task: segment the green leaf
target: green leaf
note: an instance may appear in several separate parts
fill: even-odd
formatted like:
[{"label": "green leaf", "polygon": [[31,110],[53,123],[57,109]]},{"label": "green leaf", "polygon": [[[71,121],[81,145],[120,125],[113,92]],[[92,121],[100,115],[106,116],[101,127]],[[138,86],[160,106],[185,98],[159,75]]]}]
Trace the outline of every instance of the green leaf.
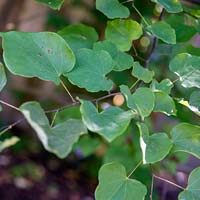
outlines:
[{"label": "green leaf", "polygon": [[96,108],[91,102],[83,100],[80,100],[81,104],[80,110],[82,114],[82,119],[84,123],[90,131],[95,132],[99,134],[104,137],[107,141],[111,142],[112,141],[119,136],[124,133],[128,126],[133,115],[131,111],[125,111],[117,107],[110,106],[105,110],[100,113],[99,114]]},{"label": "green leaf", "polygon": [[172,143],[170,139],[168,138],[167,134],[162,132],[156,133],[152,134],[154,135],[149,136],[149,131],[147,127],[144,123],[137,123],[140,133],[140,146],[142,151],[143,157],[143,163],[146,164],[151,163],[155,163],[159,161],[164,159],[164,157],[166,157],[170,151],[172,147]]},{"label": "green leaf", "polygon": [[135,21],[130,19],[124,20],[120,19],[116,19],[108,22],[105,34],[107,40],[111,41],[112,42],[117,45],[118,49],[122,51],[129,51],[132,45],[132,41],[135,40],[139,39],[142,34],[143,34],[142,27],[142,26]]},{"label": "green leaf", "polygon": [[80,151],[82,155],[86,157],[94,153],[95,153],[96,149],[101,145],[101,143],[99,139],[94,137],[90,137],[89,135],[84,135],[86,136],[82,136],[77,143],[76,142],[75,149],[76,149]]},{"label": "green leaf", "polygon": [[199,66],[200,61],[200,57],[191,55],[186,53],[181,53],[183,54],[178,54],[178,55],[174,57],[175,58],[171,61],[169,66],[170,70],[180,77],[181,85],[186,88],[188,88],[195,87],[200,88],[200,78],[199,80],[200,74],[200,64]]},{"label": "green leaf", "polygon": [[94,41],[95,43],[98,39],[98,35],[95,29],[92,27],[83,24],[79,24],[77,25],[70,25],[64,28],[57,33],[61,36],[62,36],[69,45],[71,49],[75,52],[80,49],[83,48],[92,48]]},{"label": "green leaf", "polygon": [[[171,16],[167,17],[166,22],[170,24],[173,29],[175,30],[176,34],[176,39],[177,43],[180,42],[186,42],[192,38],[197,32],[194,26],[192,26],[189,22],[188,24],[185,16],[186,15],[179,15],[175,14],[173,15],[169,15]],[[186,45],[187,44],[184,44],[184,48]]]},{"label": "green leaf", "polygon": [[105,14],[108,18],[112,19],[117,18],[127,18],[130,14],[129,9],[124,6],[120,3],[119,2],[118,0],[108,0],[110,1],[104,0],[96,0],[96,9],[100,11]]},{"label": "green leaf", "polygon": [[116,71],[123,71],[132,67],[133,63],[133,59],[130,55],[120,51],[117,49],[116,45],[111,42],[107,41],[102,41],[95,43],[93,47],[94,50],[103,50],[108,52],[111,56],[113,60],[113,70]]},{"label": "green leaf", "polygon": [[130,179],[130,178],[126,176],[126,171],[123,165],[116,163],[110,163],[102,166],[99,172],[99,184],[95,192],[95,199],[98,200],[134,200],[144,200],[145,196],[146,196],[147,192],[146,186],[145,186],[140,182],[134,179]]},{"label": "green leaf", "polygon": [[195,169],[190,173],[187,187],[184,191],[179,194],[178,199],[179,200],[199,200],[200,194],[200,167],[199,167]]},{"label": "green leaf", "polygon": [[64,1],[65,0],[35,0],[39,2],[47,5],[51,8],[57,10],[55,9],[59,10],[61,7]]},{"label": "green leaf", "polygon": [[7,82],[7,80],[4,68],[3,64],[0,62],[0,93],[2,89],[3,89]]},{"label": "green leaf", "polygon": [[81,135],[87,132],[87,130],[81,120],[70,119],[62,123],[58,124],[52,128],[49,123],[48,119],[45,114],[39,103],[35,102],[27,102],[20,106],[20,109],[23,114],[31,126],[36,132],[39,138],[43,145],[46,150],[55,154],[60,158],[63,158],[67,156],[70,152],[74,143],[79,139],[80,135]]},{"label": "green leaf", "polygon": [[154,74],[154,72],[147,69],[141,66],[139,62],[134,62],[133,66],[132,75],[138,79],[144,81],[146,83],[148,83],[152,81]]},{"label": "green leaf", "polygon": [[112,71],[113,67],[112,63],[112,59],[108,52],[104,51],[96,51],[88,49],[81,49],[76,53],[76,57],[77,61],[76,64],[74,68],[71,72],[65,74],[65,75],[69,80],[72,84],[76,85],[81,88],[85,88],[87,90],[91,92],[105,91],[109,91],[112,87],[113,86],[113,82],[111,80],[107,80],[106,75],[107,74]]},{"label": "green leaf", "polygon": [[200,109],[200,91],[196,91],[192,92],[192,93],[190,97],[189,104],[194,107],[196,107],[199,111]]},{"label": "green leaf", "polygon": [[176,35],[175,31],[170,25],[163,21],[158,21],[160,22],[157,22],[148,27],[148,30],[154,35],[158,38],[165,42],[169,44],[176,44]]},{"label": "green leaf", "polygon": [[181,151],[189,153],[199,158],[200,158],[200,126],[196,126],[191,124],[185,123],[180,123],[172,129],[171,133],[173,144],[174,142],[174,152],[179,151]]},{"label": "green leaf", "polygon": [[172,115],[176,115],[176,108],[175,104],[173,100],[169,95],[165,93],[160,91],[161,92],[154,92],[155,96],[155,106],[153,110],[155,112],[161,112],[169,116]]},{"label": "green leaf", "polygon": [[0,141],[0,152],[1,152],[5,149],[16,144],[18,142],[19,142],[20,139],[18,137],[14,136],[13,137],[5,139],[4,141]]},{"label": "green leaf", "polygon": [[193,112],[197,115],[200,116],[200,110],[196,107],[189,104],[189,102],[183,99],[182,99],[177,102],[191,110]]},{"label": "green leaf", "polygon": [[45,32],[32,33],[18,32],[10,32],[6,33],[0,33],[3,38],[3,55],[6,66],[12,73],[26,77],[37,77],[43,80],[49,80],[54,81],[57,85],[60,81],[59,76],[64,73],[71,71],[75,64],[75,57],[73,53],[64,39],[55,33]]},{"label": "green leaf", "polygon": [[183,11],[183,9],[179,0],[152,0],[152,1],[161,5],[165,8],[167,12],[172,13],[178,13]]},{"label": "green leaf", "polygon": [[167,94],[170,94],[171,92],[172,87],[173,89],[173,84],[169,79],[165,79],[158,83],[157,80],[153,79],[152,83],[151,84],[151,89],[155,92],[159,92],[159,91],[163,92]]},{"label": "green leaf", "polygon": [[127,106],[133,110],[135,110],[142,118],[143,119],[148,116],[150,115],[153,110],[154,106],[155,98],[154,94],[151,89],[147,88],[142,88],[142,87],[136,90],[136,92],[132,94],[131,93],[128,87],[124,85],[123,85],[121,86],[120,87],[121,91],[124,95],[126,99],[127,103]]}]

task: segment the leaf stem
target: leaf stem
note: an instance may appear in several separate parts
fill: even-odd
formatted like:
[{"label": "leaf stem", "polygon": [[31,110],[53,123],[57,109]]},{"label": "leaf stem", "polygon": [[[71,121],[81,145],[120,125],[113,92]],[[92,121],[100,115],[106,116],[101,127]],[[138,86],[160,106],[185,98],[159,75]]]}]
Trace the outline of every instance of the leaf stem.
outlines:
[{"label": "leaf stem", "polygon": [[54,115],[51,123],[50,127],[53,127],[55,121],[58,113],[59,113],[59,110],[57,110]]},{"label": "leaf stem", "polygon": [[136,166],[130,173],[128,176],[128,178],[135,172],[137,168],[141,165],[143,161],[141,160]]},{"label": "leaf stem", "polygon": [[2,100],[0,100],[0,104],[1,102],[2,104],[7,106],[20,112],[21,112],[20,109]]},{"label": "leaf stem", "polygon": [[163,178],[158,176],[154,174],[152,176],[155,178],[163,181],[176,187],[182,190],[185,190],[185,188],[175,183]]},{"label": "leaf stem", "polygon": [[149,24],[146,20],[142,15],[139,10],[138,10],[134,4],[133,2],[132,6],[141,18],[148,27],[149,25]]},{"label": "leaf stem", "polygon": [[130,88],[131,91],[137,84],[140,80],[138,78],[138,80],[134,82],[132,86]]},{"label": "leaf stem", "polygon": [[73,103],[74,102],[75,104],[76,101],[71,94],[62,80],[60,79],[61,84],[70,97]]}]

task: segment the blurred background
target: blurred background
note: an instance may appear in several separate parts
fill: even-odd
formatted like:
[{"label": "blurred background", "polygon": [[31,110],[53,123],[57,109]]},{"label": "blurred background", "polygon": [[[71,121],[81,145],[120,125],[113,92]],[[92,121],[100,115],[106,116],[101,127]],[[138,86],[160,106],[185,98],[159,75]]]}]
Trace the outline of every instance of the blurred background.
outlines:
[{"label": "blurred background", "polygon": [[[25,121],[23,121],[0,136],[0,141],[15,136],[19,137],[20,141],[8,149],[6,149],[0,153],[0,200],[93,200],[95,188],[98,183],[97,177],[99,168],[102,164],[107,162],[118,161],[122,163],[126,166],[127,171],[131,171],[141,158],[141,154],[139,146],[138,131],[133,122],[123,136],[117,139],[109,145],[95,134],[91,133],[87,136],[85,136],[75,145],[72,153],[65,159],[61,160],[44,150],[35,133]],[[107,18],[95,9],[95,0],[66,0],[60,11],[54,11],[47,7],[32,0],[0,0],[0,32],[14,30],[31,32],[48,31],[52,31],[57,32],[68,25],[82,23],[95,27],[99,35],[100,39],[104,39],[104,31],[106,26]],[[8,84],[0,94],[1,99],[17,107],[26,101],[34,100],[39,101],[45,110],[57,108],[70,103],[70,100],[63,89],[55,85],[51,82],[42,81],[35,78],[28,79],[12,75],[7,71]],[[188,45],[196,55],[200,56],[200,40],[198,35],[191,31],[194,27],[193,19],[189,16],[173,15],[168,16],[165,12],[164,18],[173,26],[174,22],[179,25],[178,36],[179,44],[172,47],[162,43],[159,43],[157,48],[153,55],[149,69],[155,69],[156,79],[161,80],[167,77],[173,81],[177,78],[167,70],[169,59],[175,54],[183,51],[183,45]],[[165,178],[182,186],[186,186],[188,175],[194,168],[200,165],[200,161],[193,157],[183,153],[179,153],[168,157],[161,162],[153,167],[157,174]],[[181,121],[199,124],[199,118],[186,108],[177,103],[177,117],[167,117],[165,114],[155,113],[147,120],[152,131],[164,131],[169,132],[174,125]],[[176,200],[177,196],[180,191],[176,188],[164,182],[156,180],[155,183],[154,200]],[[130,53],[134,58],[142,63],[140,57],[144,58],[148,55],[152,42],[153,38],[147,34],[134,43]],[[151,20],[157,20],[162,9],[148,0],[138,0],[134,3],[146,19]],[[3,106],[3,110],[0,114],[0,129],[1,131],[22,118],[22,115],[7,107]],[[122,84],[131,85],[135,80],[130,74],[129,70],[122,72],[113,72],[109,75],[116,85],[112,91],[118,91],[118,86]],[[151,182],[151,170],[147,167],[143,166],[138,169],[134,175],[134,177],[140,180],[150,188]],[[71,85],[65,80],[66,84],[70,90],[73,96],[77,96],[89,99],[99,97],[105,95],[105,93],[92,94]],[[62,121],[71,117],[76,118],[80,118],[79,107],[73,107],[58,113],[56,122]],[[176,81],[176,85],[173,89],[172,94],[175,98],[183,97],[188,100],[191,90],[184,90]],[[99,103],[102,109],[110,104],[116,105],[120,104],[116,98]],[[126,4],[132,11],[131,19],[132,18],[140,22],[138,14],[132,8],[131,3]],[[189,3],[189,1],[184,4],[193,7],[198,5]],[[2,61],[2,50],[0,46],[0,61]],[[53,115],[47,114],[51,121]]]}]

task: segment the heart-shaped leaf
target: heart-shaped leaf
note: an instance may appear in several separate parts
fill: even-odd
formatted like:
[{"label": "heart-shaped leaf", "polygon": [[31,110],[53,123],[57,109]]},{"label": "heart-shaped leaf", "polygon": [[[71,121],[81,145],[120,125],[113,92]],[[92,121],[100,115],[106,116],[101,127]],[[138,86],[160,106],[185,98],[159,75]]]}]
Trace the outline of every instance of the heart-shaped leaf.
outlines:
[{"label": "heart-shaped leaf", "polygon": [[142,34],[143,34],[142,27],[142,26],[135,21],[130,19],[125,20],[119,19],[115,19],[117,20],[110,21],[108,22],[105,34],[107,40],[111,41],[112,42],[117,46],[119,50],[123,51],[127,51],[131,48],[132,44],[132,41],[135,40],[139,39]]},{"label": "heart-shaped leaf", "polygon": [[149,88],[142,88],[142,87],[136,90],[136,92],[132,94],[131,93],[129,89],[126,85],[121,85],[123,86],[120,86],[121,91],[124,95],[125,97],[127,102],[127,106],[133,110],[135,110],[142,118],[143,119],[148,116],[150,115],[153,110],[155,101],[155,96],[151,89]]},{"label": "heart-shaped leaf", "polygon": [[170,139],[168,138],[167,134],[162,132],[156,133],[152,134],[154,135],[149,136],[149,131],[147,127],[144,123],[137,123],[140,133],[140,146],[142,151],[143,157],[143,163],[145,164],[150,163],[154,163],[164,159],[164,158],[170,151],[172,147],[172,143]]},{"label": "heart-shaped leaf", "polygon": [[112,71],[113,67],[112,63],[112,59],[108,52],[104,51],[95,51],[88,49],[81,49],[76,53],[76,57],[77,61],[76,64],[74,68],[71,72],[65,74],[68,78],[71,83],[80,87],[80,88],[84,88],[91,92],[105,91],[109,91],[112,87],[113,86],[113,82],[111,80],[107,80],[106,75],[107,74]]},{"label": "heart-shaped leaf", "polygon": [[2,63],[0,61],[0,93],[2,89],[3,89],[7,82],[7,80],[4,68]]},{"label": "heart-shaped leaf", "polygon": [[114,140],[117,137],[124,133],[128,126],[132,117],[133,117],[133,113],[130,111],[125,111],[117,107],[110,106],[105,110],[100,113],[99,114],[97,110],[95,107],[91,102],[83,100],[80,100],[81,104],[80,110],[82,114],[82,119],[84,123],[90,131],[95,132],[103,136],[106,140],[110,142]]},{"label": "heart-shaped leaf", "polygon": [[82,48],[87,48],[91,49],[93,45],[93,43],[97,41],[98,39],[98,35],[94,28],[83,24],[80,24],[76,25],[70,25],[64,28],[57,33],[61,36],[62,36],[69,45],[72,50],[76,53],[76,51]]},{"label": "heart-shaped leaf", "polygon": [[191,124],[185,123],[180,123],[172,129],[171,134],[172,140],[174,144],[173,152],[180,151],[187,152],[199,158],[200,158],[200,126],[196,126]]},{"label": "heart-shaped leaf", "polygon": [[169,66],[170,70],[180,77],[180,80],[183,87],[188,88],[195,87],[200,88],[200,78],[199,80],[200,74],[200,64],[199,66],[200,61],[200,57],[191,55],[186,53],[181,53],[174,57],[175,58],[171,61]]},{"label": "heart-shaped leaf", "polygon": [[118,0],[96,0],[96,9],[97,9],[103,13],[109,18],[111,19],[118,18],[127,18],[130,14],[130,13],[127,7],[123,6]]},{"label": "heart-shaped leaf", "polygon": [[131,68],[133,64],[133,58],[129,54],[122,52],[117,49],[116,45],[111,42],[107,41],[102,41],[95,43],[93,47],[94,50],[103,50],[108,52],[111,56],[113,60],[113,70],[116,71],[122,71]]},{"label": "heart-shaped leaf", "polygon": [[159,83],[158,84],[157,80],[153,79],[152,84],[151,82],[151,87],[154,92],[158,92],[159,91],[163,92],[167,94],[170,94],[172,87],[173,89],[173,84],[169,79],[165,79],[163,80]]},{"label": "heart-shaped leaf", "polygon": [[35,0],[37,1],[44,4],[48,5],[50,8],[59,10],[61,7],[64,1],[65,0]]},{"label": "heart-shaped leaf", "polygon": [[190,173],[187,187],[184,191],[179,194],[178,199],[179,200],[199,200],[200,194],[200,167],[199,167],[195,169]]},{"label": "heart-shaped leaf", "polygon": [[74,143],[79,139],[80,135],[87,133],[87,130],[81,120],[79,120],[71,119],[57,125],[52,128],[50,126],[48,119],[45,114],[39,103],[35,102],[27,102],[20,106],[20,109],[23,114],[31,126],[36,132],[39,138],[43,145],[46,150],[55,154],[60,158],[63,158],[67,156],[70,152]]},{"label": "heart-shaped leaf", "polygon": [[144,81],[146,83],[147,83],[151,82],[154,75],[154,72],[147,69],[141,66],[139,62],[134,62],[133,66],[132,75],[138,79]]},{"label": "heart-shaped leaf", "polygon": [[45,32],[32,33],[18,32],[8,32],[6,33],[1,33],[3,40],[3,55],[6,66],[13,74],[15,74],[27,77],[37,77],[43,80],[49,80],[53,81],[58,85],[60,81],[59,76],[64,73],[71,71],[75,64],[75,57],[73,53],[64,39],[55,33]]},{"label": "heart-shaped leaf", "polygon": [[165,8],[167,12],[172,13],[178,13],[183,11],[183,9],[179,0],[152,0],[152,1],[161,5]]},{"label": "heart-shaped leaf", "polygon": [[140,182],[134,179],[132,179],[128,178],[126,174],[126,170],[123,165],[116,163],[110,163],[102,166],[99,172],[99,184],[95,192],[95,199],[98,200],[134,200],[144,200],[145,196],[146,196],[147,192],[146,186],[145,186]]},{"label": "heart-shaped leaf", "polygon": [[155,96],[155,105],[153,111],[156,112],[161,112],[169,116],[172,115],[176,115],[176,111],[177,112],[175,104],[173,100],[169,95],[165,93],[160,91],[161,92],[154,92]]},{"label": "heart-shaped leaf", "polygon": [[175,31],[170,25],[165,22],[161,21],[157,22],[148,27],[148,30],[154,35],[158,38],[165,42],[169,44],[176,44],[176,35]]}]

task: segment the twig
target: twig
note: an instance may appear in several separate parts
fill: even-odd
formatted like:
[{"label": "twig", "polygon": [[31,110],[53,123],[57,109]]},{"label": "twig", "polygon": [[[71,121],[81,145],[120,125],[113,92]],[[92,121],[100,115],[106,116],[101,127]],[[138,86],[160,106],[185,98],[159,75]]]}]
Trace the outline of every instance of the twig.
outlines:
[{"label": "twig", "polygon": [[0,136],[6,132],[11,129],[15,126],[22,122],[24,119],[21,119],[5,127],[1,128],[0,132]]}]

